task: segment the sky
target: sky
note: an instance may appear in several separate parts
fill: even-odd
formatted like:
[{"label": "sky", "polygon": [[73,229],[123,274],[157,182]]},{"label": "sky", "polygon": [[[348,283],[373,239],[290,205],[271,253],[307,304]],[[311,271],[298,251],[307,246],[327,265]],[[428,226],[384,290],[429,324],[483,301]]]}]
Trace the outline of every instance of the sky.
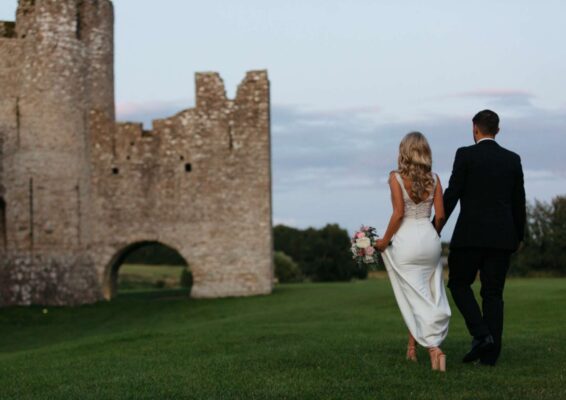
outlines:
[{"label": "sky", "polygon": [[[271,85],[274,222],[302,228],[336,222],[351,232],[364,223],[384,230],[391,212],[389,189],[386,181],[389,171],[395,169],[399,141],[408,131],[419,130],[427,136],[433,151],[433,168],[447,185],[456,148],[472,144],[471,119],[477,111],[490,107],[501,116],[501,132],[496,139],[505,147],[522,155],[527,198],[547,201],[558,195],[566,195],[566,46],[562,45],[566,32],[566,1],[498,0],[456,1],[290,0],[283,2],[260,0],[221,1],[163,0],[115,0],[116,94],[118,119],[142,121],[150,128],[152,119],[166,117],[194,105],[194,72],[218,71],[224,79],[228,96],[233,97],[247,70],[267,69]],[[0,20],[13,20],[17,0],[0,0]],[[449,238],[456,218],[454,214],[442,236]]]}]

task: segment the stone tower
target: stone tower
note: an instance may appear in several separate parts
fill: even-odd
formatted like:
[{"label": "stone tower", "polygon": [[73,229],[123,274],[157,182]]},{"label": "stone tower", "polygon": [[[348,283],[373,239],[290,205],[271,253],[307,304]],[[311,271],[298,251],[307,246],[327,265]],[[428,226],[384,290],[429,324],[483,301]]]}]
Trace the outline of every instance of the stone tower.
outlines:
[{"label": "stone tower", "polygon": [[0,21],[0,305],[21,304],[71,305],[94,302],[114,295],[117,270],[129,252],[145,243],[158,242],[176,249],[190,265],[195,279],[191,295],[195,297],[237,296],[270,293],[272,285],[272,247],[269,82],[265,71],[248,72],[234,100],[227,99],[223,83],[217,73],[196,74],[196,107],[182,111],[170,118],[154,121],[152,131],[143,130],[140,123],[115,123],[113,60],[113,9],[110,0],[20,0],[15,23]]}]

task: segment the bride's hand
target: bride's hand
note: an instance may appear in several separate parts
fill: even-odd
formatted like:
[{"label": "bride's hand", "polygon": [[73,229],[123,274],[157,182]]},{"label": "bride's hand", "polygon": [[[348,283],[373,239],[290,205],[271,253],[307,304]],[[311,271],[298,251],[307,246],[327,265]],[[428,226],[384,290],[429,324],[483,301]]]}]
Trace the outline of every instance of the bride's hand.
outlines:
[{"label": "bride's hand", "polygon": [[382,252],[388,247],[389,243],[383,239],[378,239],[375,244],[374,247],[381,252]]}]

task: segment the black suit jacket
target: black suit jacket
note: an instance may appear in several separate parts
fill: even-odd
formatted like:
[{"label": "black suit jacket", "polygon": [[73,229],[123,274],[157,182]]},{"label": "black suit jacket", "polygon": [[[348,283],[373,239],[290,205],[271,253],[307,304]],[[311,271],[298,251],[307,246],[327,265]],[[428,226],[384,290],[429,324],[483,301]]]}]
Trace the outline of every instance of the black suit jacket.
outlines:
[{"label": "black suit jacket", "polygon": [[518,247],[519,242],[523,240],[526,218],[525,193],[522,167],[520,157],[515,153],[505,149],[493,140],[485,140],[471,146],[459,148],[456,153],[453,168],[448,187],[442,196],[447,220],[460,200],[460,212],[449,248],[480,247],[504,249],[515,251]]}]

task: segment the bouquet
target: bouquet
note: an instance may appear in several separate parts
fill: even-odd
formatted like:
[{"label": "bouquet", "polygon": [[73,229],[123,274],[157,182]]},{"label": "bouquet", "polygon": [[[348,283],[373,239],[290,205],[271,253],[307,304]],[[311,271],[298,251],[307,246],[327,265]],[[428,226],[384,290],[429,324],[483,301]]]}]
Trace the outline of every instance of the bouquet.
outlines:
[{"label": "bouquet", "polygon": [[359,231],[355,233],[351,240],[351,249],[353,256],[353,258],[360,266],[362,263],[367,264],[379,264],[379,256],[377,251],[374,246],[379,237],[376,232],[376,229],[372,227],[362,225]]}]

